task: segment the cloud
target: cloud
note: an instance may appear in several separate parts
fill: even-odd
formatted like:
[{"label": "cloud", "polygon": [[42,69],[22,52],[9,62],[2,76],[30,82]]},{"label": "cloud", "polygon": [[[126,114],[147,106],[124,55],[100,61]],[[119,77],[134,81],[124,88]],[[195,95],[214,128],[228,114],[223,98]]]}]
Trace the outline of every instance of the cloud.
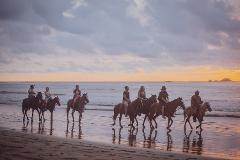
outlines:
[{"label": "cloud", "polygon": [[199,66],[210,65],[221,66],[229,68],[239,67],[240,57],[239,51],[240,49],[240,6],[238,1],[222,0],[203,0],[199,1],[185,0],[177,0],[173,1],[165,0],[132,0],[114,1],[106,0],[102,1],[94,0],[75,0],[71,1],[65,0],[54,0],[50,1],[46,0],[37,1],[29,0],[2,0],[0,8],[0,72],[46,72],[69,71],[82,72],[86,71],[97,72],[103,70],[107,72],[114,72],[118,70],[129,72],[133,72],[139,70],[152,70],[156,68],[161,68],[175,66]]}]

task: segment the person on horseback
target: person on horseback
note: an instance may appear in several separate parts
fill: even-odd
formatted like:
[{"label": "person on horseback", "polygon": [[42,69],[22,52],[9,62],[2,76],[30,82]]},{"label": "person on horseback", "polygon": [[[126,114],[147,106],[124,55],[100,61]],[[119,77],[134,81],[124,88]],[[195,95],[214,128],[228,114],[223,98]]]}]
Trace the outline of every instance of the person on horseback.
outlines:
[{"label": "person on horseback", "polygon": [[197,91],[199,90],[195,91],[195,93],[191,98],[191,107],[192,107],[194,111],[193,118],[193,122],[196,122],[196,118],[198,114],[200,106],[202,105],[203,101],[202,101],[200,96],[199,95],[199,91]]},{"label": "person on horseback", "polygon": [[124,108],[125,113],[125,117],[127,117],[127,110],[128,106],[131,101],[130,99],[129,88],[128,86],[125,86],[125,91],[123,93],[123,99],[122,103]]},{"label": "person on horseback", "polygon": [[145,87],[143,86],[141,86],[138,92],[138,98],[142,99],[146,99]]},{"label": "person on horseback", "polygon": [[51,98],[51,94],[49,88],[50,87],[46,87],[46,90],[44,91],[45,97],[45,103],[47,104],[50,99],[53,99]]},{"label": "person on horseback", "polygon": [[76,87],[73,91],[74,96],[73,97],[73,108],[75,105],[75,103],[78,97],[79,98],[81,95],[81,90],[79,89],[79,85],[76,85]]},{"label": "person on horseback", "polygon": [[162,103],[162,118],[166,119],[164,118],[166,118],[164,114],[164,111],[166,106],[169,101],[168,92],[167,94],[166,87],[164,86],[162,86],[160,93],[159,91],[159,96],[158,97],[159,103]]},{"label": "person on horseback", "polygon": [[30,87],[28,91],[28,98],[36,97],[35,96],[36,93],[34,91],[34,85],[30,85]]}]

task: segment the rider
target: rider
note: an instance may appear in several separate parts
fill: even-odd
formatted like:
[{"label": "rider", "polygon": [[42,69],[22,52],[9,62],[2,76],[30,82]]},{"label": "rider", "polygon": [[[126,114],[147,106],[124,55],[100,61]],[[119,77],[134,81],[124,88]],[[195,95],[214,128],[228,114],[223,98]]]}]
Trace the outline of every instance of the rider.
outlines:
[{"label": "rider", "polygon": [[162,118],[166,119],[164,118],[166,118],[164,114],[164,111],[166,106],[169,101],[169,99],[168,94],[166,90],[166,86],[162,86],[160,93],[159,91],[159,96],[158,97],[159,103],[160,103],[164,104],[162,106]]},{"label": "rider", "polygon": [[146,99],[145,87],[143,86],[141,86],[138,92],[138,98],[145,99]]},{"label": "rider", "polygon": [[129,87],[127,86],[125,86],[125,91],[123,93],[123,101],[122,102],[124,107],[125,115],[126,117],[127,115],[127,110],[128,106],[131,101],[130,100]]},{"label": "rider", "polygon": [[47,103],[51,98],[51,94],[49,88],[50,87],[46,87],[46,90],[44,91],[45,97],[45,102],[47,105]]},{"label": "rider", "polygon": [[191,97],[191,106],[194,110],[193,121],[196,122],[196,118],[199,111],[199,109],[203,102],[201,99],[201,97],[199,95],[199,91],[198,90],[194,92],[196,93]]},{"label": "rider", "polygon": [[28,91],[28,97],[30,98],[34,97],[36,93],[34,91],[34,85],[30,85],[30,87]]},{"label": "rider", "polygon": [[73,106],[75,106],[75,101],[76,103],[77,98],[81,96],[81,90],[79,89],[79,85],[76,85],[76,87],[73,91],[74,96],[73,97]]}]

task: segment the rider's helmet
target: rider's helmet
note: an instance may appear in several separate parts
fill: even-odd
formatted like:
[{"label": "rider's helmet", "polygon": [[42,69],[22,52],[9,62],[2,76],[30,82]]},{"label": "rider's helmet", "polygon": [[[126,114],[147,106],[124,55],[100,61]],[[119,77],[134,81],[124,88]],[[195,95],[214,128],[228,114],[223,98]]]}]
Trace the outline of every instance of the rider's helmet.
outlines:
[{"label": "rider's helmet", "polygon": [[125,90],[129,90],[129,87],[127,86],[125,86]]},{"label": "rider's helmet", "polygon": [[165,90],[164,91],[166,90],[166,86],[162,86],[161,90]]},{"label": "rider's helmet", "polygon": [[195,91],[195,95],[199,96],[197,95],[199,95],[199,91],[197,91],[199,90]]},{"label": "rider's helmet", "polygon": [[141,85],[140,90],[144,90],[143,91],[146,89],[144,88],[146,87],[142,86]]},{"label": "rider's helmet", "polygon": [[49,87],[46,87],[46,91],[49,91]]},{"label": "rider's helmet", "polygon": [[30,85],[30,88],[33,89],[34,89],[34,85]]}]

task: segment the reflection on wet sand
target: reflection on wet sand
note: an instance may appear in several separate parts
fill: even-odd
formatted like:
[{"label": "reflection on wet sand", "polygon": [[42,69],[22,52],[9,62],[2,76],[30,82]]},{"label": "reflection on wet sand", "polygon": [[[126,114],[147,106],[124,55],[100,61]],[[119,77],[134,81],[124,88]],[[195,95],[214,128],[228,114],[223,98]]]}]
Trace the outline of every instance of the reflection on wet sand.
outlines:
[{"label": "reflection on wet sand", "polygon": [[[112,136],[112,143],[115,144],[116,144],[116,133],[115,128],[112,128],[113,133]],[[118,144],[121,144],[121,135],[122,127],[119,128],[118,137]]]},{"label": "reflection on wet sand", "polygon": [[[41,122],[38,123],[38,126],[34,125],[33,122],[25,121],[23,121],[22,131],[27,132],[28,132],[28,127],[30,122],[30,133],[36,133],[46,135],[48,134],[46,129],[45,126],[45,121]],[[49,135],[52,135],[53,134],[53,130],[52,123],[50,123],[50,126]]]},{"label": "reflection on wet sand", "polygon": [[144,139],[143,143],[143,147],[146,148],[155,148],[156,146],[156,139],[157,135],[157,131],[156,129],[154,135],[152,138],[152,134],[154,130],[153,128],[150,129],[150,133],[149,133],[148,137],[146,137],[145,128],[143,128],[143,131],[142,129]]},{"label": "reflection on wet sand", "polygon": [[[78,136],[77,134],[78,139],[82,139],[82,133],[81,122],[79,122],[78,125]],[[75,127],[75,123],[73,122],[72,124],[70,136],[71,138],[75,138],[74,134],[75,130],[74,132]],[[67,126],[65,134],[67,139],[68,137],[69,139],[69,122],[67,122]]]},{"label": "reflection on wet sand", "polygon": [[136,147],[137,143],[137,138],[138,128],[134,129],[130,129],[129,131],[128,140],[129,146],[134,147]]},{"label": "reflection on wet sand", "polygon": [[171,151],[173,147],[173,143],[171,133],[170,135],[171,130],[170,130],[168,131],[167,132],[167,151]]},{"label": "reflection on wet sand", "polygon": [[192,133],[192,129],[187,135],[185,130],[184,132],[185,134],[185,136],[183,140],[183,152],[189,152],[194,153],[200,155],[202,154],[203,150],[203,141],[202,134],[201,136],[202,131],[199,132],[198,130],[196,133],[198,137],[194,136],[192,140],[192,144],[190,138],[190,137]]}]

